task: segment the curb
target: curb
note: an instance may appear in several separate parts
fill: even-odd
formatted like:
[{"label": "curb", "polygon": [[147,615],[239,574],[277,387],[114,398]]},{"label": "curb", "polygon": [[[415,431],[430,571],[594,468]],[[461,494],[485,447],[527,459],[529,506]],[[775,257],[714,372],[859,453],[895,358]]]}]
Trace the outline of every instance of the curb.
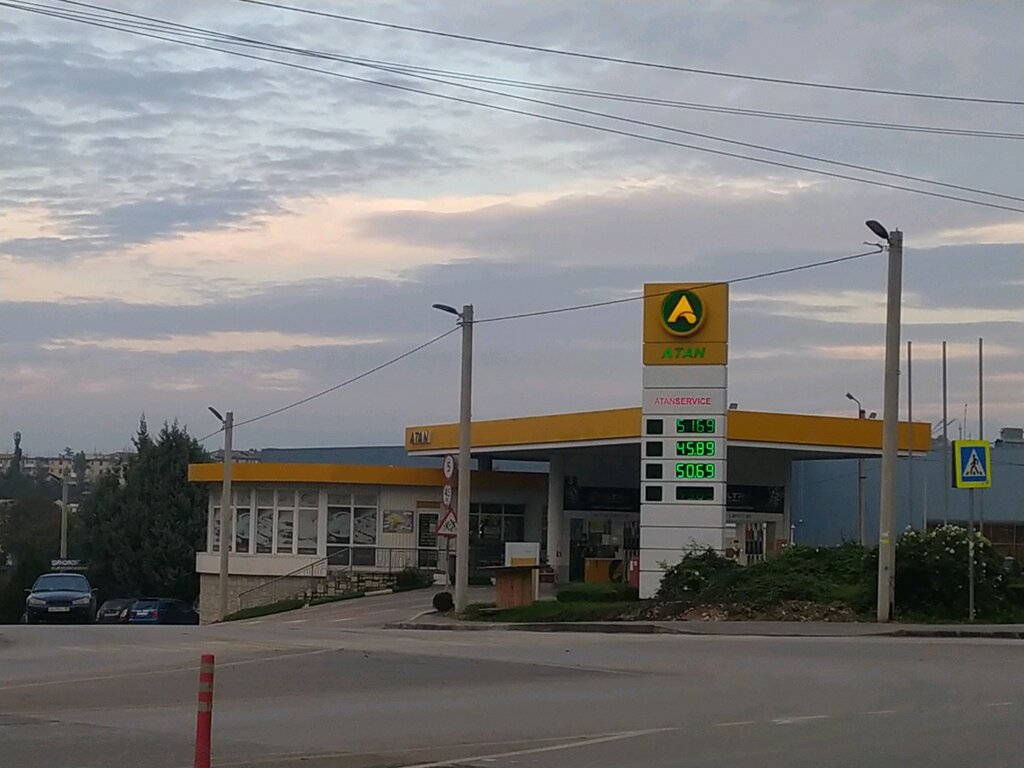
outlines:
[{"label": "curb", "polygon": [[363,597],[370,597],[390,594],[394,593],[392,588],[385,588],[380,590],[368,591],[363,593]]},{"label": "curb", "polygon": [[834,638],[948,638],[971,639],[1013,639],[1024,640],[1024,630],[925,629],[896,628],[872,630],[864,632],[828,634],[805,632],[780,628],[780,632],[712,632],[682,627],[670,627],[658,624],[635,622],[575,623],[564,622],[490,623],[473,624],[457,622],[443,623],[418,622],[419,618],[433,612],[429,611],[414,617],[409,621],[386,624],[385,629],[432,631],[506,631],[652,635],[657,634],[708,637],[738,637],[793,638],[797,637],[823,639]]}]

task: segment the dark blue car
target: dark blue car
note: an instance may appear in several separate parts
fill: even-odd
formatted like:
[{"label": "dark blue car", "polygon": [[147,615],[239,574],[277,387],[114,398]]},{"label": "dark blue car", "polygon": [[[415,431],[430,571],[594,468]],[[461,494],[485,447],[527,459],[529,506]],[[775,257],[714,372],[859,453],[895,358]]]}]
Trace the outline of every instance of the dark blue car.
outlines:
[{"label": "dark blue car", "polygon": [[199,624],[199,615],[186,601],[170,598],[143,598],[136,601],[130,610],[129,619],[129,624]]},{"label": "dark blue car", "polygon": [[26,623],[57,622],[92,623],[96,610],[96,598],[89,582],[84,575],[72,573],[51,573],[40,576],[28,592],[24,614]]}]

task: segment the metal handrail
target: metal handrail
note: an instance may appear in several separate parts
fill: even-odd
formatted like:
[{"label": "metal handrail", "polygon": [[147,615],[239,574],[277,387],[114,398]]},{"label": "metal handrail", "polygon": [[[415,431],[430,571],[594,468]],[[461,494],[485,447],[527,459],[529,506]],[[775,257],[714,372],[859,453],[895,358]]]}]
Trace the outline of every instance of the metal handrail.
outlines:
[{"label": "metal handrail", "polygon": [[[239,608],[244,609],[276,602],[313,591],[314,581],[322,581],[332,572],[346,572],[350,575],[357,572],[392,574],[396,571],[410,566],[424,570],[437,571],[440,565],[437,549],[428,547],[378,547],[374,545],[346,545],[337,551],[285,574],[239,593]],[[360,551],[373,551],[373,563],[360,564],[355,553]],[[430,566],[419,566],[421,551],[435,554],[434,564]],[[311,582],[304,586],[295,580],[306,578]],[[395,554],[403,555],[396,559]]]}]

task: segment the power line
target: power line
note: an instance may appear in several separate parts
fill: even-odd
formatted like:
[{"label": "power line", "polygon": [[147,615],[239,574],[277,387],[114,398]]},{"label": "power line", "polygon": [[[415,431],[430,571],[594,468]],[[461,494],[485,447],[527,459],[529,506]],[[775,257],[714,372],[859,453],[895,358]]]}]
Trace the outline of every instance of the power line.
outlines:
[{"label": "power line", "polygon": [[[75,0],[59,0],[65,4],[103,11],[108,14],[159,24],[168,30],[196,32],[205,40],[210,34],[223,41],[294,53],[298,55],[312,55],[350,63],[359,63],[397,70],[407,73],[423,73],[451,77],[472,82],[480,82],[531,90],[622,102],[705,112],[829,125],[976,138],[1024,140],[1024,133],[875,121],[754,109],[650,97],[634,94],[564,86],[441,68],[338,54],[265,42],[250,38],[165,20]],[[109,18],[99,14],[81,14],[97,19]],[[37,7],[48,8],[37,3],[30,3]]]},{"label": "power line", "polygon": [[[127,28],[114,22],[108,24],[67,15],[61,11],[45,11],[12,2],[0,2],[0,6],[5,6],[24,11],[186,46],[274,64],[294,69],[328,75],[350,81],[438,98],[444,100],[591,130],[607,134],[638,139],[648,142],[758,163],[764,165],[866,184],[879,187],[1016,213],[1024,213],[1024,209],[896,184],[733,152],[623,130],[607,126],[568,119],[460,97],[449,94],[416,88],[398,83],[376,80],[272,58],[255,55]],[[930,183],[945,185],[945,183],[926,180]],[[611,119],[629,120],[612,115]],[[1002,195],[978,190],[983,194]],[[525,98],[508,95],[509,98]]]},{"label": "power line", "polygon": [[[362,67],[399,74],[434,83],[591,116],[675,133],[779,155],[913,181],[945,188],[1024,203],[1024,197],[1015,196],[886,170],[864,165],[828,159],[820,156],[780,149],[755,143],[730,139],[710,134],[544,100],[530,98],[492,89],[473,86],[407,71],[402,67],[395,68],[374,64],[371,60],[267,42],[223,33],[208,29],[161,20],[154,17],[120,11],[73,0],[61,0],[73,5],[86,7],[145,21],[147,25],[155,22],[163,27],[185,30],[189,33],[198,32],[205,40],[207,35],[215,36],[215,41],[250,46],[298,55],[338,61]],[[118,19],[117,23],[126,23]]]},{"label": "power line", "polygon": [[[346,380],[308,396],[254,417],[236,422],[235,427],[244,426],[284,412],[317,399],[370,376],[413,355],[422,350],[438,342],[460,329],[458,325],[447,331],[389,360]],[[224,430],[222,428],[200,439],[200,443]]]},{"label": "power line", "polygon": [[238,0],[239,2],[336,20],[457,40],[575,58],[692,74],[784,85],[891,96],[960,102],[1024,106],[1024,100],[980,97],[887,89],[762,76],[661,63],[568,50],[429,29],[304,8],[263,0]]},{"label": "power line", "polygon": [[[474,324],[506,321],[557,314],[627,303],[667,295],[673,291],[665,291],[610,300],[514,314],[474,320]],[[773,270],[724,281],[694,283],[693,287],[697,288],[736,284],[744,282],[792,273],[854,260],[882,253],[883,247],[876,250],[790,267]]]}]

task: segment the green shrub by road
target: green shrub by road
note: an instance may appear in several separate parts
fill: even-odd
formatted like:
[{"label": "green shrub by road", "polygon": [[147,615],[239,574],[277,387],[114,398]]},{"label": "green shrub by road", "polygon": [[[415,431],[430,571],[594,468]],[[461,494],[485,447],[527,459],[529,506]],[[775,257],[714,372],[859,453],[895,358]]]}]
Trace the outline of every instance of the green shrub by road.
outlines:
[{"label": "green shrub by road", "polygon": [[637,588],[625,583],[589,583],[571,584],[558,590],[556,597],[558,602],[569,603],[629,602],[639,600]]}]

